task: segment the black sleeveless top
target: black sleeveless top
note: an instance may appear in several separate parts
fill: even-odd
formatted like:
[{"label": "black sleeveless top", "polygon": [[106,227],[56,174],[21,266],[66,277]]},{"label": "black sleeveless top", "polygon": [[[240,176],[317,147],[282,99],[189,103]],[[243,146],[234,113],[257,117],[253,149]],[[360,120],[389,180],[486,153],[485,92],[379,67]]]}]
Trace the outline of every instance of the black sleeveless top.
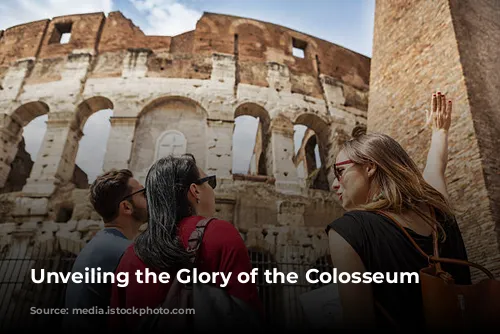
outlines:
[{"label": "black sleeveless top", "polygon": [[[326,232],[333,229],[348,242],[361,258],[367,272],[390,273],[391,280],[394,272],[416,272],[428,266],[428,261],[418,252],[405,235],[391,220],[374,212],[360,211],[350,211],[327,226]],[[417,328],[424,326],[424,320],[422,311],[421,288],[419,283],[371,283],[372,289],[375,298],[391,316],[395,320],[406,327]],[[446,232],[446,241],[440,244],[440,256],[455,259],[467,260],[466,251],[459,227],[454,219],[443,219],[443,216],[436,216]],[[471,284],[470,271],[469,266],[442,264],[442,268],[453,276],[457,284]],[[426,254],[433,254],[432,236],[422,236],[409,229],[405,228]],[[378,318],[383,327],[388,325],[379,313]]]}]

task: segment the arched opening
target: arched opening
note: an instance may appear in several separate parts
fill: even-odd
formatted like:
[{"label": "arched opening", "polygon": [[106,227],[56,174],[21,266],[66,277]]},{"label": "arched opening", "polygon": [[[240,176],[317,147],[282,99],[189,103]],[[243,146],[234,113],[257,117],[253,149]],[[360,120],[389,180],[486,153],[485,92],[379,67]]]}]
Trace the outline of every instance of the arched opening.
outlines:
[{"label": "arched opening", "polygon": [[32,168],[40,150],[47,127],[47,114],[50,108],[43,102],[37,101],[24,104],[15,110],[11,116],[6,130],[12,135],[4,143],[8,148],[4,151],[8,154],[0,157],[0,161],[11,168],[3,185],[0,189],[0,193],[14,192],[21,191],[30,175]]},{"label": "arched opening", "polygon": [[233,174],[258,175],[268,175],[268,161],[267,152],[269,145],[270,135],[269,133],[270,119],[268,112],[262,107],[254,103],[244,103],[235,110],[235,127],[233,133]]},{"label": "arched opening", "polygon": [[198,166],[205,167],[207,149],[206,142],[207,112],[197,102],[188,98],[177,96],[168,96],[156,99],[147,105],[140,113],[137,120],[130,160],[130,168],[141,182],[144,181],[148,169],[157,159],[170,154],[176,155],[186,153],[193,154],[197,161]]},{"label": "arched opening", "polygon": [[279,318],[282,314],[280,309],[281,301],[281,284],[269,283],[265,280],[264,272],[268,269],[271,273],[275,267],[279,271],[278,266],[273,256],[269,252],[254,248],[249,248],[248,252],[251,260],[252,268],[258,268],[258,274],[256,282],[260,299],[263,305],[266,317],[270,325],[276,324],[280,320]]},{"label": "arched opening", "polygon": [[325,163],[327,155],[328,146],[329,130],[327,125],[321,118],[316,115],[310,114],[302,114],[294,121],[294,156],[293,160],[296,167],[299,178],[303,181],[308,188],[323,190],[329,191],[329,185],[327,177],[327,167]]},{"label": "arched opening", "polygon": [[104,97],[92,97],[81,103],[78,108],[76,118],[77,123],[83,135],[78,144],[78,151],[75,161],[75,167],[73,175],[73,182],[76,188],[87,188],[103,170],[104,158],[106,153],[107,143],[110,131],[110,118],[113,113],[113,105],[111,101]]}]

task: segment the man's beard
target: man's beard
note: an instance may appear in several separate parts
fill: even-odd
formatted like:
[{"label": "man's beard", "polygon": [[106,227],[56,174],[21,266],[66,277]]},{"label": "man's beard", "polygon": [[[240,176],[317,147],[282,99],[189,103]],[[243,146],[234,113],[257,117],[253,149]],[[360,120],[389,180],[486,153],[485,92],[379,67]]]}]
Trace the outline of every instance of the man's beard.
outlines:
[{"label": "man's beard", "polygon": [[146,223],[148,220],[148,214],[147,209],[142,209],[137,207],[133,204],[132,204],[134,209],[132,215],[132,217],[141,223]]}]

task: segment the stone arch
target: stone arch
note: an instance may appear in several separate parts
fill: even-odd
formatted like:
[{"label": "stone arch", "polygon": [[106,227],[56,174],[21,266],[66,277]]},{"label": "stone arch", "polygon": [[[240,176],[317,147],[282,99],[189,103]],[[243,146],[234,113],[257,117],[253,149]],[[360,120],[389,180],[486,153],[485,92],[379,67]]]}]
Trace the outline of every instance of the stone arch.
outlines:
[{"label": "stone arch", "polygon": [[75,117],[75,125],[81,130],[82,130],[88,118],[93,114],[101,110],[114,109],[114,105],[108,98],[101,96],[96,96],[87,99],[83,101],[78,105],[77,110]]},{"label": "stone arch", "polygon": [[[264,175],[269,175],[268,160],[267,152],[268,152],[270,137],[270,116],[267,110],[259,104],[251,102],[245,102],[236,107],[235,112],[234,112],[235,126],[233,134],[233,165],[234,167],[237,161],[244,161],[245,157],[238,154],[245,154],[247,150],[236,147],[236,141],[243,140],[243,132],[240,131],[243,127],[248,128],[255,119],[256,123],[256,127],[255,138],[252,149],[252,153],[250,161],[249,171],[243,174]],[[248,136],[244,136],[246,140]],[[238,123],[238,119],[241,123]]]},{"label": "stone arch", "polygon": [[21,129],[37,117],[47,114],[49,111],[49,107],[45,102],[39,101],[28,102],[23,104],[14,110],[12,114],[10,115],[13,121],[15,121],[21,128]]},{"label": "stone arch", "polygon": [[242,18],[242,19],[233,20],[229,28],[229,33],[232,35],[236,34],[239,30],[240,25],[250,25],[255,27],[263,32],[262,36],[268,43],[272,43],[272,39],[267,27],[264,23],[249,19]]},{"label": "stone arch", "polygon": [[82,137],[78,140],[75,161],[75,169],[74,173],[76,173],[74,182],[77,188],[86,188],[103,170],[104,162],[110,130],[110,124],[109,120],[113,114],[114,105],[112,101],[106,97],[102,96],[95,96],[84,100],[78,105],[75,116],[74,125],[77,130],[81,132]]},{"label": "stone arch", "polygon": [[[310,113],[305,113],[297,116],[294,121],[294,125],[302,125],[307,127],[304,137],[295,157],[294,160],[297,166],[302,161],[306,162],[304,170],[306,172],[305,176],[308,184],[311,188],[329,191],[328,172],[328,157],[330,130],[328,123],[318,115]],[[318,149],[317,152],[311,152],[311,150],[315,150],[316,144]],[[311,159],[316,156],[320,159]]]},{"label": "stone arch", "polygon": [[272,45],[272,39],[267,27],[265,24],[247,19],[240,19],[233,21],[229,29],[229,33],[232,35],[238,35],[238,54],[240,60],[251,59],[262,59],[265,57],[265,53],[267,49],[267,45]]},{"label": "stone arch", "polygon": [[129,168],[137,175],[139,180],[143,181],[150,166],[154,163],[157,151],[156,146],[160,139],[160,136],[165,135],[166,131],[173,130],[180,132],[185,137],[186,143],[186,152],[194,155],[197,161],[197,164],[203,168],[205,166],[207,150],[206,143],[207,119],[208,118],[207,111],[196,101],[186,97],[180,96],[163,96],[155,99],[146,104],[144,108],[139,112],[136,123],[132,148],[130,157]]},{"label": "stone arch", "polygon": [[[34,162],[36,159],[36,154],[30,155],[30,149],[26,150],[26,142],[23,134],[25,134],[25,127],[30,125],[32,121],[37,120],[44,121],[43,117],[49,113],[49,107],[45,102],[39,101],[31,101],[18,106],[12,113],[0,115],[0,192],[5,192],[20,191],[25,184],[31,172]],[[40,131],[42,136],[46,129],[46,125],[41,125]]]},{"label": "stone arch", "polygon": [[160,106],[173,101],[183,102],[187,104],[192,105],[196,107],[196,112],[200,113],[204,118],[209,118],[208,110],[201,102],[189,97],[181,95],[164,95],[166,96],[161,96],[149,99],[146,102],[140,111],[137,116],[138,119],[150,111]]}]

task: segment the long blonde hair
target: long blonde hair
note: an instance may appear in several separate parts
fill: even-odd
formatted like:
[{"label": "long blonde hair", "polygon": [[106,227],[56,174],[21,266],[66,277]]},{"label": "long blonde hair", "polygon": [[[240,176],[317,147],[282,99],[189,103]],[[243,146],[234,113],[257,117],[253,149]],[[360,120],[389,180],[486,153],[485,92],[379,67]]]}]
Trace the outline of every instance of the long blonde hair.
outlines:
[{"label": "long blonde hair", "polygon": [[422,173],[415,163],[397,141],[387,135],[378,133],[360,135],[346,142],[342,148],[350,160],[358,164],[374,163],[377,167],[373,180],[381,191],[381,196],[376,200],[364,204],[360,208],[369,211],[382,210],[399,213],[405,210],[413,210],[428,223],[435,230],[434,224],[445,234],[442,225],[421,209],[422,204],[426,205],[441,212],[445,217],[454,217],[451,206],[443,195],[424,180]]}]

